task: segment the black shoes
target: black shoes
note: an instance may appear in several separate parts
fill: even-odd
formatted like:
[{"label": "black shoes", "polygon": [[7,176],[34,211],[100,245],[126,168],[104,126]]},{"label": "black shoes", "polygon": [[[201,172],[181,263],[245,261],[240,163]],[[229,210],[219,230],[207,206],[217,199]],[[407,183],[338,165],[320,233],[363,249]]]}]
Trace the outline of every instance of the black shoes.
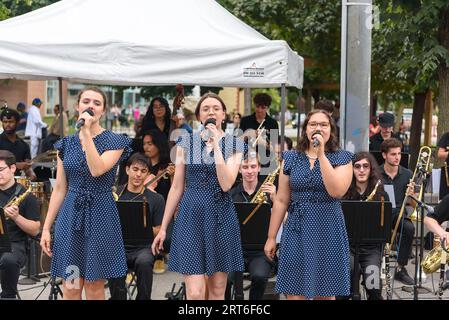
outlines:
[{"label": "black shoes", "polygon": [[394,279],[399,281],[406,285],[414,285],[414,281],[409,275],[405,267],[402,267],[401,270],[397,270],[395,273],[395,275]]}]

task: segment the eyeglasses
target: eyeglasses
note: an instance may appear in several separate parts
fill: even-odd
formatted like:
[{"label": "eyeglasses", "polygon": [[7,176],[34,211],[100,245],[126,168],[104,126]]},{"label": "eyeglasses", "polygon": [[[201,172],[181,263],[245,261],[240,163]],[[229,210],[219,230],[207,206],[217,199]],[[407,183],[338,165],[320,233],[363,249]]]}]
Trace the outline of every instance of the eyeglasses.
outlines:
[{"label": "eyeglasses", "polygon": [[329,128],[330,124],[329,122],[323,122],[319,123],[315,122],[309,122],[308,125],[311,129],[315,129],[319,126],[318,125],[323,129],[325,129]]},{"label": "eyeglasses", "polygon": [[4,167],[0,167],[0,172],[4,171],[6,169],[10,167],[6,166]]},{"label": "eyeglasses", "polygon": [[354,164],[354,168],[360,170],[363,166],[363,169],[368,169],[370,168],[370,164],[366,163],[362,163],[364,164]]}]

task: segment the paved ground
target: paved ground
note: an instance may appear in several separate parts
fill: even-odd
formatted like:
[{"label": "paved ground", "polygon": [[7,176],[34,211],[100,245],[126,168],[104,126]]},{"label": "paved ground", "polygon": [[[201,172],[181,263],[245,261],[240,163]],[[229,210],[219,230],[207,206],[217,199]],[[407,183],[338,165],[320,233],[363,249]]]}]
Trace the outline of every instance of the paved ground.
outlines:
[{"label": "paved ground", "polygon": [[[152,295],[154,300],[166,300],[165,294],[171,291],[174,284],[175,284],[175,292],[179,289],[182,282],[182,276],[176,273],[168,272],[161,274],[154,274],[154,278]],[[41,281],[33,285],[19,285],[19,293],[22,299],[31,300],[37,299],[40,300],[45,300],[49,298],[50,289],[49,278],[46,276],[40,279]],[[418,297],[421,300],[437,299],[437,297],[434,293],[438,288],[439,272],[432,275],[428,275],[423,281],[423,287],[429,289],[429,292],[423,292],[420,290]],[[393,281],[394,288],[393,295],[393,300],[413,300],[413,287],[405,286],[398,281]],[[412,259],[407,267],[410,276],[414,277],[414,261]],[[449,299],[449,290],[444,291],[444,300]],[[248,291],[245,291],[245,299],[248,299]],[[106,289],[106,296],[109,297],[109,291]],[[362,299],[365,299],[364,293],[362,289]],[[249,281],[245,280],[244,285],[249,284]],[[271,282],[275,281],[275,277],[269,281],[271,281]],[[282,295],[279,299],[286,299]],[[394,266],[394,262],[393,260],[392,269]]]}]

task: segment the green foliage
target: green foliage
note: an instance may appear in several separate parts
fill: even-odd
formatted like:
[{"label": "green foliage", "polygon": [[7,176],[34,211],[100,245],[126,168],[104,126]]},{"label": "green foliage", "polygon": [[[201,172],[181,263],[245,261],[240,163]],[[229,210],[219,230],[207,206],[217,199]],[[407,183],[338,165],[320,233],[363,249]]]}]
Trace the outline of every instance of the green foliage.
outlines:
[{"label": "green foliage", "polygon": [[24,14],[31,11],[35,10],[59,1],[60,0],[2,0],[0,4],[0,20],[4,20],[13,17]]},{"label": "green foliage", "polygon": [[322,83],[339,83],[340,55],[340,27],[341,5],[339,0],[219,0],[218,2],[235,15],[270,39],[285,40],[293,50],[297,51],[301,56],[313,58],[314,66],[305,70],[305,84],[310,85]]}]

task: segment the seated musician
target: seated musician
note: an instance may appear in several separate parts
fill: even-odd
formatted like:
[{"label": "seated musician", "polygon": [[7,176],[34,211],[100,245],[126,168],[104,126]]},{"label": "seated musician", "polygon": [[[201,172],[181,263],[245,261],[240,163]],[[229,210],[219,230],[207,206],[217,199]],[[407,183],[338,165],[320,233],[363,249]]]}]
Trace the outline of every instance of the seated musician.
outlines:
[{"label": "seated musician", "polygon": [[[413,223],[408,217],[404,217],[406,211],[401,214],[400,210],[407,192],[412,192],[414,186],[414,182],[409,183],[414,173],[400,165],[402,143],[393,137],[382,142],[381,147],[382,155],[385,161],[380,167],[381,171],[381,175],[385,184],[393,185],[395,198],[396,206],[393,210],[392,221],[393,230],[399,219],[397,231],[397,238],[399,241],[397,245],[398,254],[397,261],[397,268],[394,277],[394,279],[399,281],[406,285],[413,285],[414,281],[409,275],[405,267],[408,263],[409,258],[412,251],[412,247],[415,228]],[[408,198],[407,203],[414,205]]]},{"label": "seated musician", "polygon": [[[240,172],[243,180],[230,191],[231,196],[234,202],[250,202],[259,189],[268,195],[267,199],[271,206],[276,194],[276,188],[273,183],[264,183],[258,180],[258,176],[261,168],[260,165],[259,160],[255,154],[243,160],[240,168]],[[244,250],[245,269],[249,271],[251,280],[251,284],[249,296],[249,300],[261,300],[263,297],[267,283],[273,268],[274,268],[273,262],[266,257],[263,248],[259,250]]]},{"label": "seated musician", "polygon": [[[128,183],[117,188],[118,200],[133,201],[143,201],[144,196],[149,205],[149,216],[152,223],[154,236],[156,236],[159,230],[162,221],[165,204],[162,196],[145,188],[143,183],[149,174],[149,170],[150,166],[148,158],[144,155],[139,153],[134,153],[128,160],[126,166],[126,172],[128,176]],[[152,284],[153,278],[153,266],[155,258],[151,251],[151,243],[142,243],[138,245],[130,245],[125,243],[125,248],[127,263],[128,267],[134,269],[137,279],[137,300],[147,300],[151,299]],[[111,299],[116,300],[126,300],[125,278],[109,279],[109,285],[111,293]]]},{"label": "seated musician", "polygon": [[16,110],[5,108],[0,114],[0,118],[4,131],[0,135],[0,150],[7,150],[14,154],[16,161],[16,170],[23,170],[28,178],[33,181],[36,180],[36,175],[32,168],[31,158],[30,151],[30,147],[24,140],[20,139],[16,133],[17,128],[20,118],[20,114]]},{"label": "seated musician", "polygon": [[[385,201],[389,201],[388,195],[384,191],[381,182],[381,174],[377,162],[371,154],[367,152],[360,152],[355,154],[353,162],[353,179],[350,187],[344,197],[345,200],[356,200],[367,201],[367,199],[378,201],[383,197]],[[371,244],[360,245],[359,256],[360,269],[363,275],[365,289],[369,300],[382,300],[380,283],[380,278],[372,279],[373,270],[377,270],[380,277],[382,255],[383,250],[381,245]],[[351,276],[353,276],[355,247],[351,246]]]},{"label": "seated musician", "polygon": [[1,299],[12,299],[16,298],[17,290],[17,285],[21,268],[26,264],[26,247],[27,235],[35,236],[39,233],[40,225],[40,214],[37,200],[31,193],[25,196],[19,205],[8,205],[13,198],[24,193],[25,189],[22,185],[15,182],[14,178],[14,174],[16,170],[16,160],[14,155],[10,152],[6,150],[0,150],[0,206],[4,208],[4,214],[7,222],[1,227],[4,234],[0,234],[0,237],[7,236],[11,244],[11,252],[0,252],[0,269],[1,285],[2,291],[0,295]]},{"label": "seated musician", "polygon": [[449,233],[441,227],[441,224],[446,221],[449,221],[449,195],[446,195],[434,209],[434,213],[428,213],[424,218],[424,223],[427,228],[438,236],[439,236],[441,242],[444,238],[447,246],[449,245]]}]

